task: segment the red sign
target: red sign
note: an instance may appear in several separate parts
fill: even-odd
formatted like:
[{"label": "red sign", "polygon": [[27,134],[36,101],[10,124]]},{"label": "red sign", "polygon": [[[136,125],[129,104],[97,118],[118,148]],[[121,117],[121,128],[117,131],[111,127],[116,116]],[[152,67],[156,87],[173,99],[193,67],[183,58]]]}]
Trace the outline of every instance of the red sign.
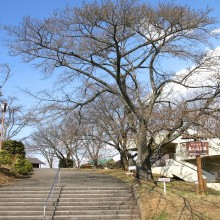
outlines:
[{"label": "red sign", "polygon": [[187,142],[186,144],[188,151],[188,152],[190,156],[199,155],[208,155],[208,142]]}]

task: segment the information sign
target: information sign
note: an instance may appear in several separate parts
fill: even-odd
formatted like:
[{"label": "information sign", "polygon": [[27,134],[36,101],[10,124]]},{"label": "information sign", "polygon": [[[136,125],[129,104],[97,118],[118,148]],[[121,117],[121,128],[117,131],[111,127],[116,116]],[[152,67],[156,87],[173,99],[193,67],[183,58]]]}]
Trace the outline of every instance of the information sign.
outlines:
[{"label": "information sign", "polygon": [[203,155],[208,155],[208,142],[187,142],[186,144],[188,152],[188,153],[190,156]]},{"label": "information sign", "polygon": [[161,182],[170,182],[170,178],[158,178],[158,181]]}]

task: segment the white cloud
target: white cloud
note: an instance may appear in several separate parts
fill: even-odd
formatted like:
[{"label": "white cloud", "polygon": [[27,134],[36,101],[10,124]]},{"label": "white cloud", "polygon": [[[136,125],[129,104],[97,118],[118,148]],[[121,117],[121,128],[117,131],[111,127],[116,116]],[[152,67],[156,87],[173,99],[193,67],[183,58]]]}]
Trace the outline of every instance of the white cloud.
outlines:
[{"label": "white cloud", "polygon": [[220,33],[220,28],[217,28],[210,33],[213,35],[219,35]]},{"label": "white cloud", "polygon": [[[188,73],[196,67],[192,67],[189,69],[184,69],[180,71],[177,72],[173,79],[177,81],[179,81],[183,80],[183,84],[187,85],[185,86],[175,83],[170,83],[165,87],[164,91],[164,95],[165,99],[172,100],[180,101],[185,99],[188,97],[193,98],[191,97],[196,96],[202,92],[211,93],[217,83],[220,83],[220,63],[219,59],[220,55],[220,47],[218,47],[214,50],[210,50],[207,55],[207,63],[200,68],[196,70],[195,70],[193,74]],[[196,87],[198,88],[187,88],[187,86]],[[213,85],[213,88],[209,88],[207,87],[212,87]],[[212,56],[212,59],[208,59],[211,58]]]}]

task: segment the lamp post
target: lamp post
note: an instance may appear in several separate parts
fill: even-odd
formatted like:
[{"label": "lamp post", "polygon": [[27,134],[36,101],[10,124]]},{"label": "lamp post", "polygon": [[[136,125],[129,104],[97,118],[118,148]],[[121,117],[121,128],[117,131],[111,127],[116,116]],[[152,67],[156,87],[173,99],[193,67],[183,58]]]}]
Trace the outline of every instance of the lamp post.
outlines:
[{"label": "lamp post", "polygon": [[3,101],[1,104],[2,117],[1,128],[1,134],[0,147],[0,151],[2,149],[2,145],[4,138],[4,123],[5,113],[7,109],[8,106],[6,102],[7,101]]}]

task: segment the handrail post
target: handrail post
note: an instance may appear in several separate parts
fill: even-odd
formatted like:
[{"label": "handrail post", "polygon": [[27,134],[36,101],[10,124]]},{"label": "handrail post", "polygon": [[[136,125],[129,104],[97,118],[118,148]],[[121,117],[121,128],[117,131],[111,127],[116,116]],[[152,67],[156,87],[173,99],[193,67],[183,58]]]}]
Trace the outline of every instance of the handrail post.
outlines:
[{"label": "handrail post", "polygon": [[60,185],[60,168],[58,172],[59,172],[58,176],[59,174],[58,179],[58,188]]},{"label": "handrail post", "polygon": [[46,210],[46,206],[44,204],[44,215],[43,219],[45,220]]},{"label": "handrail post", "polygon": [[52,190],[52,203],[54,199],[54,187]]}]

